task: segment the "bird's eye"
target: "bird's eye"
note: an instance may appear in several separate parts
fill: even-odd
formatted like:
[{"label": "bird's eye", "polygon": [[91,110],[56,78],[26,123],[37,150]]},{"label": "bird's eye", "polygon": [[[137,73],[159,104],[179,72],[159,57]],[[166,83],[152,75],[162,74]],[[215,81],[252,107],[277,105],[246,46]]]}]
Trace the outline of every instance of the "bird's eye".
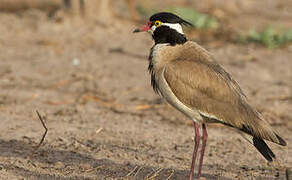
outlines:
[{"label": "bird's eye", "polygon": [[157,21],[159,20],[155,21],[155,26],[157,27],[161,25],[161,21]]}]

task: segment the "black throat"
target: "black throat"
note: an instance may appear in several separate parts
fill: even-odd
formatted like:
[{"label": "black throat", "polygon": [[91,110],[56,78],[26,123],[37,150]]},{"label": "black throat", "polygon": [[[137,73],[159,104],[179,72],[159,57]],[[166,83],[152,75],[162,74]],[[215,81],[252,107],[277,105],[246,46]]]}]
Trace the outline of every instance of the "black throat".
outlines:
[{"label": "black throat", "polygon": [[188,41],[187,40],[186,37],[182,34],[173,29],[172,29],[167,26],[161,26],[157,28],[156,29],[152,36],[155,42],[155,44],[151,49],[150,51],[149,60],[149,64],[148,69],[151,75],[151,84],[155,92],[159,94],[159,90],[158,85],[156,81],[155,74],[153,68],[154,68],[153,61],[153,52],[155,45],[159,44],[164,43],[168,43],[172,46],[179,44],[183,44]]},{"label": "black throat", "polygon": [[182,34],[173,29],[167,26],[161,26],[157,28],[156,29],[152,36],[155,42],[155,44],[166,43],[168,43],[173,46],[174,45],[179,44],[183,44],[187,41],[186,37]]}]

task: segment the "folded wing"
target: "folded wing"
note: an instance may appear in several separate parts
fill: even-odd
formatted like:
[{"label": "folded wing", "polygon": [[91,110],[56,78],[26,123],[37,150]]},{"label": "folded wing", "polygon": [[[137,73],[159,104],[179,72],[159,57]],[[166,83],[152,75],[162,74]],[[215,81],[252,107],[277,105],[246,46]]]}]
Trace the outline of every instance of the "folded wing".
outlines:
[{"label": "folded wing", "polygon": [[261,115],[248,104],[245,96],[239,86],[225,70],[219,65],[213,61],[201,59],[192,59],[182,58],[168,63],[165,67],[163,75],[170,88],[180,101],[190,108],[193,108],[198,110],[204,119],[210,119],[238,129],[256,138],[256,144],[262,144],[260,140],[263,139],[268,140],[281,145],[286,145],[286,142],[275,133],[270,126],[261,116]]}]

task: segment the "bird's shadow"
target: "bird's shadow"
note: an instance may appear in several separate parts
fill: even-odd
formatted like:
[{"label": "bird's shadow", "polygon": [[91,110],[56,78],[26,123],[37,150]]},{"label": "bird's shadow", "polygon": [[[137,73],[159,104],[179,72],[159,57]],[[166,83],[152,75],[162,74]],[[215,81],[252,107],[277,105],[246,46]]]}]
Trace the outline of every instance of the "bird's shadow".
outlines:
[{"label": "bird's shadow", "polygon": [[[26,165],[20,166],[14,163],[0,162],[0,171],[2,169],[17,176],[20,176],[25,178],[42,179],[60,179],[64,180],[71,179],[89,179],[80,172],[80,164],[89,164],[90,168],[94,170],[90,177],[96,177],[96,179],[105,179],[103,178],[118,179],[124,178],[131,179],[145,179],[153,177],[158,180],[171,179],[187,179],[189,174],[188,170],[173,169],[151,166],[144,166],[130,163],[120,164],[108,159],[96,159],[89,155],[73,151],[60,150],[53,148],[46,148],[33,155],[31,155],[35,147],[30,143],[20,140],[0,140],[0,157],[3,157],[15,159],[26,159],[32,162],[47,164],[49,168],[53,166],[58,162],[62,162],[65,167],[75,167],[76,173],[73,173],[67,176],[62,172],[58,173],[45,173],[42,171],[35,170]],[[216,179],[229,180],[230,178],[220,176],[220,177],[209,174],[204,174],[203,172],[202,176],[209,180]]]}]

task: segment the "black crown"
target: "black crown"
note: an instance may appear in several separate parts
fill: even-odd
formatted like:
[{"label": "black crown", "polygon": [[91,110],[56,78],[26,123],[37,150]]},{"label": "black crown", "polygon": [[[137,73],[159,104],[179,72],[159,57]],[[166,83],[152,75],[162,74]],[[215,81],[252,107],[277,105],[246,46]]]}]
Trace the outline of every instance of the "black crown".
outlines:
[{"label": "black crown", "polygon": [[150,21],[155,22],[157,20],[158,20],[165,23],[177,23],[190,26],[194,26],[189,22],[172,13],[166,12],[160,12],[155,14],[150,17]]}]

